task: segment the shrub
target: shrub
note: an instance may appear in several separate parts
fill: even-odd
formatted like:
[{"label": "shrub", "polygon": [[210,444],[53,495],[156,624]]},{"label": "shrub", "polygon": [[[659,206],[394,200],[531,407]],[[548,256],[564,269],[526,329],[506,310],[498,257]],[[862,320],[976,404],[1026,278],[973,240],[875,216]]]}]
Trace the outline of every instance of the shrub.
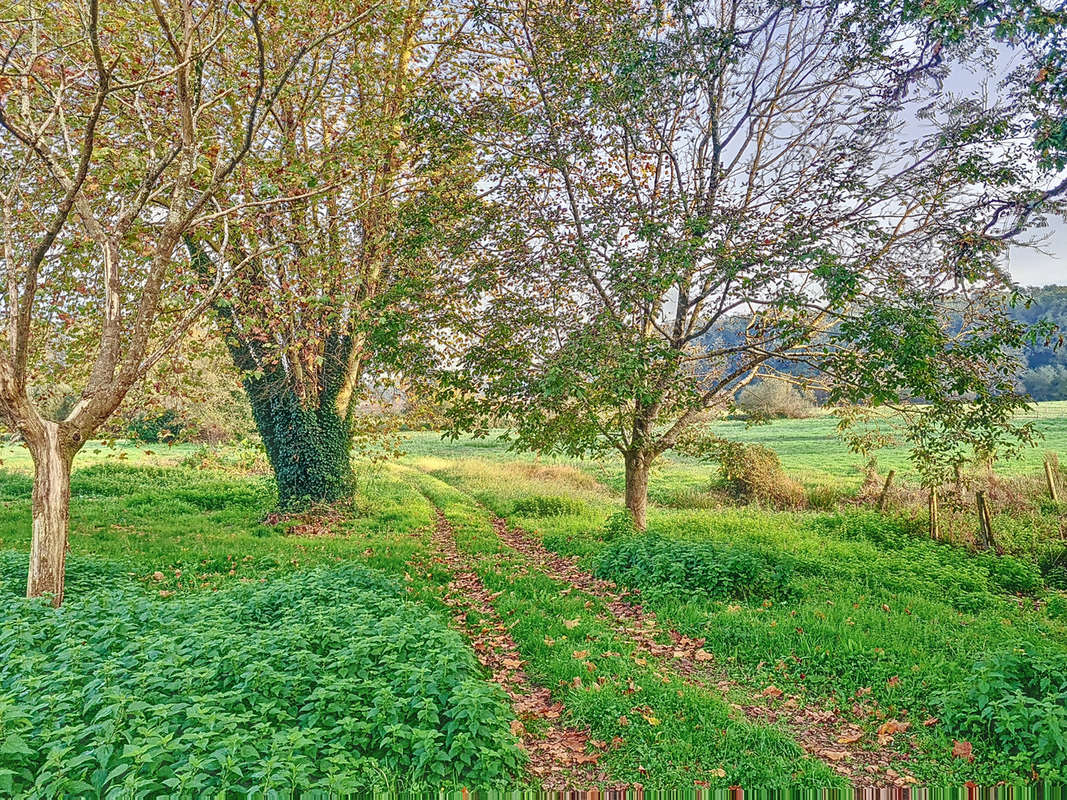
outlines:
[{"label": "shrub", "polygon": [[1059,546],[1051,546],[1038,556],[1038,566],[1046,582],[1051,587],[1067,591],[1067,547]]},{"label": "shrub", "polygon": [[185,423],[175,411],[168,409],[156,414],[142,413],[131,419],[128,425],[128,432],[131,438],[148,443],[171,443],[179,441],[182,432],[185,427]]},{"label": "shrub", "polygon": [[767,500],[780,506],[798,507],[804,505],[805,493],[801,486],[786,475],[776,452],[762,445],[723,441],[717,449],[717,457],[720,463],[720,475],[727,489],[738,498],[746,500]]},{"label": "shrub", "polygon": [[957,737],[984,741],[998,750],[1016,756],[1025,767],[1033,764],[1044,777],[1063,777],[1067,768],[1067,653],[1035,652],[1025,647],[1017,647],[1009,651],[997,653],[975,664],[967,680],[941,698],[945,723]]},{"label": "shrub", "polygon": [[608,542],[632,536],[636,533],[632,513],[626,509],[615,512],[606,519],[602,529],[602,539]]},{"label": "shrub", "polygon": [[789,384],[783,381],[771,379],[761,381],[745,387],[739,394],[736,405],[745,416],[751,419],[793,418],[798,419],[812,417],[815,412],[815,406],[811,399]]},{"label": "shrub", "polygon": [[529,495],[514,502],[513,513],[520,516],[533,517],[546,517],[575,515],[583,513],[585,506],[580,501],[564,496]]},{"label": "shrub", "polygon": [[610,579],[620,584],[639,588],[646,592],[682,597],[694,592],[700,592],[717,599],[788,599],[796,594],[791,582],[792,568],[791,562],[769,556],[744,546],[702,542],[670,540],[649,533],[619,541],[605,549],[595,570],[598,577]]},{"label": "shrub", "polygon": [[245,585],[216,593],[186,593],[167,600],[128,590],[99,591],[72,600],[60,611],[21,598],[0,604],[0,793],[40,796],[299,796],[306,793],[362,793],[381,788],[427,788],[455,783],[494,785],[512,778],[521,763],[502,694],[479,678],[478,664],[459,637],[434,616],[403,598],[401,588],[369,569],[349,566],[305,572],[266,584]]}]

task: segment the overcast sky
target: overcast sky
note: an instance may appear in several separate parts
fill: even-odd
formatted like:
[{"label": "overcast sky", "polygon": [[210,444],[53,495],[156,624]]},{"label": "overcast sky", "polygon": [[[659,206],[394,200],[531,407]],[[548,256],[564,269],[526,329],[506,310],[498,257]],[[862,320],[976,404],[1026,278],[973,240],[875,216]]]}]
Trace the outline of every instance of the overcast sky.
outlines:
[{"label": "overcast sky", "polygon": [[1031,238],[1037,243],[1037,247],[1013,247],[1009,255],[1008,269],[1016,281],[1025,286],[1042,286],[1052,284],[1067,284],[1067,227],[1062,220],[1050,220],[1050,228],[1031,232]]}]

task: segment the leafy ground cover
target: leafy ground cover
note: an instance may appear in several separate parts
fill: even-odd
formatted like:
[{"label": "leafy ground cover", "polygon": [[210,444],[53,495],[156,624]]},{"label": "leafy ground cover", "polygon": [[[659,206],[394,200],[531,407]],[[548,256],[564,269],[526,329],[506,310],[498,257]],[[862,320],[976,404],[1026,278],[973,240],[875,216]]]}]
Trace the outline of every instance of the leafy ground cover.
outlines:
[{"label": "leafy ground cover", "polygon": [[416,434],[402,463],[362,467],[352,502],[294,519],[276,517],[270,481],[243,452],[145,454],[88,462],[74,473],[69,600],[61,611],[21,599],[28,543],[29,481],[18,465],[0,476],[0,793],[34,796],[163,793],[409,790],[471,786],[635,785],[649,788],[959,784],[1067,778],[1064,707],[1067,696],[1067,599],[1049,562],[1060,512],[1051,506],[997,518],[1009,554],[1000,556],[927,540],[921,518],[905,507],[880,514],[850,502],[826,511],[775,512],[755,505],[695,505],[714,468],[677,458],[658,473],[648,535],[635,536],[621,507],[614,465],[520,458],[495,441],[444,443],[435,435]]},{"label": "leafy ground cover", "polygon": [[[596,483],[579,465],[515,462],[500,470],[498,453],[487,459],[446,460],[441,455],[413,457],[414,464],[535,535],[553,551],[578,557],[580,565],[644,591],[645,603],[683,635],[705,639],[705,647],[750,695],[773,698],[765,718],[778,719],[785,704],[830,708],[846,729],[841,738],[871,752],[890,747],[897,757],[893,770],[931,783],[993,782],[1035,775],[1061,781],[1067,773],[1067,741],[1057,716],[1029,740],[1013,734],[1062,701],[1063,659],[1067,652],[1067,620],[1063,615],[1063,593],[1046,585],[1033,552],[999,557],[927,540],[910,518],[850,508],[829,513],[777,513],[750,507],[710,510],[658,506],[650,512],[650,535],[637,540],[611,528],[620,502],[614,488]],[[989,656],[999,666],[1017,652],[1043,653],[1043,670],[1038,678],[1000,677],[1004,669],[980,665]],[[737,589],[755,562],[763,561],[766,584],[755,593]],[[779,577],[788,568],[788,593]],[[997,687],[975,695],[975,686]],[[531,503],[531,496],[559,499]]]}]

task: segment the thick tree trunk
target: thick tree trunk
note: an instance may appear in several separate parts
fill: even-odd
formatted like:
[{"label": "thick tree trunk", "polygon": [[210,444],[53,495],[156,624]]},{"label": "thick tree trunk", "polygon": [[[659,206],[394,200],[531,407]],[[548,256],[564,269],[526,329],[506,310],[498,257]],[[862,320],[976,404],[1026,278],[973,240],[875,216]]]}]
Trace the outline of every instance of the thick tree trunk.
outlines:
[{"label": "thick tree trunk", "polygon": [[354,487],[354,477],[351,464],[352,430],[350,422],[338,415],[331,401],[323,398],[317,407],[305,408],[292,390],[271,381],[248,387],[255,422],[262,438],[275,476],[280,508],[289,509],[298,508],[314,502],[333,502],[350,495]]},{"label": "thick tree trunk", "polygon": [[646,529],[647,523],[647,497],[649,470],[651,460],[647,454],[639,451],[629,452],[624,456],[625,470],[625,502],[632,515],[635,528],[642,531]]},{"label": "thick tree trunk", "polygon": [[74,450],[61,441],[59,425],[45,420],[41,436],[26,440],[34,465],[34,479],[32,493],[32,536],[27,589],[27,597],[51,596],[54,607],[61,606],[64,593],[65,560],[69,526],[70,480]]}]

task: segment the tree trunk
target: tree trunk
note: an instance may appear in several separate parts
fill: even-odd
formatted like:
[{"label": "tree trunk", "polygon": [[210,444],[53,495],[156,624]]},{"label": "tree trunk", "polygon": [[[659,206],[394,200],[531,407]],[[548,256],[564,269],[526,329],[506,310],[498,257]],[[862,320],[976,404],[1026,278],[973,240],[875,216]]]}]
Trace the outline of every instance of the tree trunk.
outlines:
[{"label": "tree trunk", "polygon": [[26,439],[34,466],[34,479],[32,493],[32,538],[27,587],[27,598],[51,595],[53,605],[57,607],[62,604],[64,592],[65,560],[69,526],[70,480],[74,450],[65,446],[61,440],[59,425],[50,421],[43,421],[42,436]]},{"label": "tree trunk", "polygon": [[292,390],[273,381],[265,380],[248,387],[254,419],[261,435],[275,476],[280,508],[295,509],[314,502],[333,502],[350,495],[354,488],[354,477],[351,464],[352,430],[350,422],[337,414],[331,398],[323,397],[317,407],[305,408]]},{"label": "tree trunk", "polygon": [[625,470],[625,504],[632,514],[635,528],[642,531],[647,528],[647,496],[650,459],[646,453],[638,451],[628,453],[624,456]]}]

